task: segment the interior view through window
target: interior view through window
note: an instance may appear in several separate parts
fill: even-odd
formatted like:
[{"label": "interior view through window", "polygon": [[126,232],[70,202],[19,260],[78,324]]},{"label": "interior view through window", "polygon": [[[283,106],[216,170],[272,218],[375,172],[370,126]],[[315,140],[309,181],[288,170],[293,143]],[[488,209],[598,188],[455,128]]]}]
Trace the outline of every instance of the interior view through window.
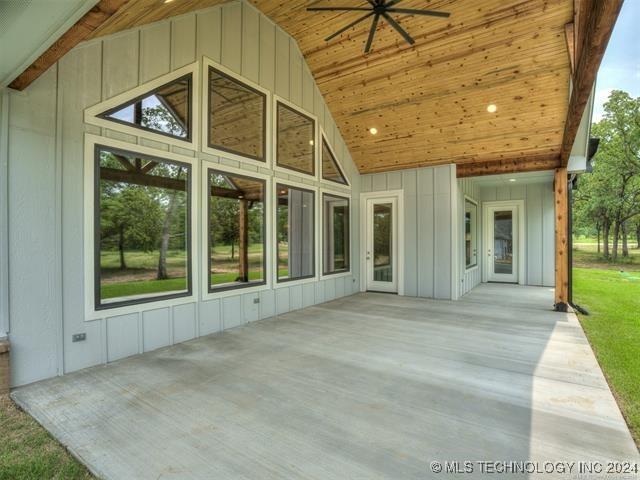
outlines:
[{"label": "interior view through window", "polygon": [[210,66],[209,71],[209,134],[208,143],[210,147],[237,154],[259,161],[265,161],[266,123],[266,95],[261,92]]},{"label": "interior view through window", "polygon": [[337,161],[331,151],[328,144],[324,138],[322,138],[322,179],[329,180],[344,185],[348,185],[346,178],[339,166]]},{"label": "interior view through window", "polygon": [[276,229],[277,237],[277,264],[278,272],[277,277],[278,281],[285,281],[311,277],[315,276],[315,257],[314,192],[303,189],[277,183]]},{"label": "interior view through window", "polygon": [[374,224],[373,228],[374,233],[373,240],[374,281],[389,282],[393,282],[393,246],[392,242],[393,236],[393,204],[389,203],[376,203],[374,206]]},{"label": "interior view through window", "polygon": [[155,299],[159,296],[184,294],[190,292],[190,179],[191,169],[189,165],[105,147],[96,147],[96,174],[96,259],[96,306],[139,300],[147,297]]},{"label": "interior view through window", "polygon": [[191,75],[187,75],[160,87],[132,101],[114,108],[100,115],[101,117],[121,123],[128,124],[158,133],[186,140],[191,138],[190,126],[191,122]]},{"label": "interior view through window", "polygon": [[497,274],[513,274],[513,230],[512,226],[513,220],[513,213],[510,209],[503,211],[496,211],[494,214],[494,272]]},{"label": "interior view through window", "polygon": [[287,168],[295,171],[314,176],[315,172],[315,121],[311,118],[292,108],[280,102],[277,102],[277,114],[276,137],[277,147],[276,162],[278,166]]},{"label": "interior view through window", "polygon": [[477,265],[477,205],[469,200],[465,198],[465,260],[466,268],[470,268]]},{"label": "interior view through window", "polygon": [[328,274],[348,271],[350,263],[350,243],[349,220],[349,199],[347,198],[325,193],[323,196],[323,220],[324,224],[323,231],[323,274]]},{"label": "interior view through window", "polygon": [[265,283],[265,258],[266,252],[265,217],[265,181],[209,169],[209,221],[208,225],[209,253],[209,287],[210,291]]}]

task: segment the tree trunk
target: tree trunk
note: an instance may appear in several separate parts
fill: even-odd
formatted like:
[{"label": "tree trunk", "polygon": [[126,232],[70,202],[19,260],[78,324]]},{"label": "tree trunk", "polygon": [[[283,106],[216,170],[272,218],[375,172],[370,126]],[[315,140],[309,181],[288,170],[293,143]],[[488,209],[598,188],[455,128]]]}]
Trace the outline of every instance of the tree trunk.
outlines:
[{"label": "tree trunk", "polygon": [[233,260],[235,256],[235,244],[232,240],[231,245],[231,260]]},{"label": "tree trunk", "polygon": [[601,228],[599,224],[597,227],[597,253],[600,254],[601,250],[600,246],[600,242]]},{"label": "tree trunk", "polygon": [[636,249],[640,249],[640,221],[639,221],[636,227],[636,240],[637,244],[636,245]]},{"label": "tree trunk", "polygon": [[610,255],[609,248],[610,225],[609,221],[605,221],[603,227],[603,249],[604,257],[608,259]]},{"label": "tree trunk", "polygon": [[615,262],[617,260],[618,252],[619,241],[620,231],[620,223],[617,219],[614,223],[613,240],[612,256],[612,260]]},{"label": "tree trunk", "polygon": [[628,245],[627,230],[627,226],[626,222],[623,222],[621,227],[622,233],[622,253],[623,257],[628,257],[629,255]]},{"label": "tree trunk", "polygon": [[175,209],[175,197],[178,191],[173,191],[170,196],[166,214],[163,225],[157,273],[157,280],[164,280],[169,278],[167,270],[167,253],[169,245],[171,220],[172,221]]},{"label": "tree trunk", "polygon": [[119,231],[119,237],[118,246],[119,250],[120,266],[120,270],[124,270],[127,268],[125,260],[124,251],[124,226],[121,225]]}]

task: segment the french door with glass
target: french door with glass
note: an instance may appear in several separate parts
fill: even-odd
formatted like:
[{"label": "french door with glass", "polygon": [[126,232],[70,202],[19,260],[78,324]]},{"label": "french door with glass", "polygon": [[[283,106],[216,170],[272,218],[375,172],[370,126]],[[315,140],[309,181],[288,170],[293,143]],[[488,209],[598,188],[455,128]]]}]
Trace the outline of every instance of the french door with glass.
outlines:
[{"label": "french door with glass", "polygon": [[398,227],[397,197],[367,198],[366,241],[366,283],[368,291],[389,292],[398,292],[398,267],[397,263],[398,253],[397,231]]},{"label": "french door with glass", "polygon": [[518,283],[518,270],[520,258],[518,235],[518,205],[501,205],[499,206],[488,206],[485,212],[487,216],[485,223],[487,230],[485,241],[487,266],[487,279],[491,282],[497,282]]}]

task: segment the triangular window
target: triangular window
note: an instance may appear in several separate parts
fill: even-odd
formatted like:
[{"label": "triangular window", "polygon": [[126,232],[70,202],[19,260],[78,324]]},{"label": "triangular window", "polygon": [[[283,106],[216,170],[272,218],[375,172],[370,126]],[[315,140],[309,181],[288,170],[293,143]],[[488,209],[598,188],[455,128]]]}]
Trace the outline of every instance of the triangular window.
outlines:
[{"label": "triangular window", "polygon": [[188,141],[191,139],[191,108],[192,82],[191,73],[159,87],[136,98],[100,114],[100,118],[139,128],[156,133]]},{"label": "triangular window", "polygon": [[331,181],[344,185],[348,185],[346,178],[339,165],[328,144],[324,138],[322,138],[322,178]]}]

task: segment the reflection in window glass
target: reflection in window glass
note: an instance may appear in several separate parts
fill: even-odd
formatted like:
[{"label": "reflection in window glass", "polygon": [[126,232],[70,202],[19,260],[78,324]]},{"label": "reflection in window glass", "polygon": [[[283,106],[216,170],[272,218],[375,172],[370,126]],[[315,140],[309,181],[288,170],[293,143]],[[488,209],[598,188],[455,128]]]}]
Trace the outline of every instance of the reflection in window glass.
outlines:
[{"label": "reflection in window glass", "polygon": [[96,152],[97,183],[96,202],[96,308],[142,302],[161,297],[186,295],[191,291],[190,254],[190,178],[191,170],[189,165],[98,146]]},{"label": "reflection in window glass", "polygon": [[315,175],[315,123],[313,119],[282,103],[277,102],[277,127],[276,131],[277,151],[276,159],[277,165],[303,173],[311,175]]},{"label": "reflection in window glass", "polygon": [[314,192],[285,185],[277,184],[277,221],[276,229],[277,235],[278,281],[285,281],[315,276],[315,237],[314,214]]},{"label": "reflection in window glass", "polygon": [[349,271],[350,263],[349,215],[349,199],[324,193],[323,198],[323,219],[324,225],[323,232],[323,268],[324,274],[343,272]]},{"label": "reflection in window glass", "polygon": [[349,185],[345,177],[329,147],[324,137],[322,140],[322,178],[328,180],[345,185]]},{"label": "reflection in window glass", "polygon": [[466,268],[470,268],[477,265],[477,205],[469,200],[465,200],[465,260]]},{"label": "reflection in window glass", "polygon": [[382,204],[376,203],[373,210],[374,219],[373,228],[373,243],[374,281],[387,282],[393,282],[393,245],[392,241],[393,229],[393,219],[392,215],[393,209],[393,204],[389,203]]},{"label": "reflection in window glass", "polygon": [[210,192],[209,215],[209,290],[237,288],[265,283],[265,181],[209,169],[209,188]]},{"label": "reflection in window glass", "polygon": [[191,138],[190,126],[191,122],[191,75],[187,75],[154,90],[128,103],[114,108],[100,115],[101,117],[121,123],[128,124],[158,133],[186,140]]},{"label": "reflection in window glass", "polygon": [[265,161],[266,101],[266,95],[215,69],[210,66],[209,73],[209,135],[208,142],[210,147],[237,154],[261,161]]}]

